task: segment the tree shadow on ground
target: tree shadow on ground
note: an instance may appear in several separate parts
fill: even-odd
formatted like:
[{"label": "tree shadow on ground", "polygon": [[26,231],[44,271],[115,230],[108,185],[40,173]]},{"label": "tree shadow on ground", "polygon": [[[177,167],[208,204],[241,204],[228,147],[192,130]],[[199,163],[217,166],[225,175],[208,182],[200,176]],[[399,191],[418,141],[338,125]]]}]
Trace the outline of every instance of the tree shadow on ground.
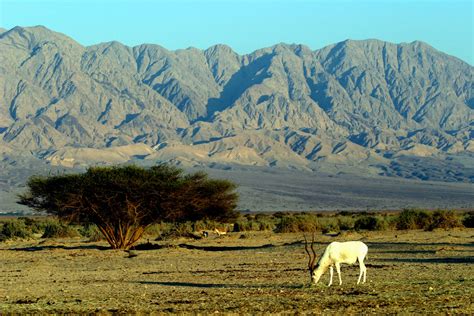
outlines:
[{"label": "tree shadow on ground", "polygon": [[410,250],[401,249],[397,250],[384,250],[374,251],[374,253],[384,254],[387,253],[387,254],[391,253],[395,253],[414,254],[436,254],[437,251],[435,250]]},{"label": "tree shadow on ground", "polygon": [[[447,246],[468,247],[474,247],[474,242],[460,243],[438,242],[440,243],[432,242],[426,242],[422,243],[422,242],[418,243],[414,242],[370,242],[364,241],[368,246],[375,246],[375,248],[388,248],[393,249],[393,247],[397,247],[397,246],[401,247],[406,246],[418,247],[435,246]],[[370,247],[369,248],[370,251]]]},{"label": "tree shadow on ground", "polygon": [[58,249],[69,250],[85,250],[89,249],[94,250],[109,250],[113,249],[109,246],[91,245],[66,246],[64,245],[40,245],[36,246],[24,247],[17,248],[5,249],[3,250],[21,251],[25,251],[30,252],[48,250]]},{"label": "tree shadow on ground", "polygon": [[[228,268],[224,269],[219,269],[197,270],[190,270],[185,272],[193,275],[217,273],[221,274],[224,273],[246,273],[258,271],[259,270],[254,270],[243,268]],[[276,272],[280,273],[282,272],[307,271],[307,268],[289,268],[285,269],[265,269],[265,272]],[[146,271],[141,274],[147,275],[158,274],[166,274],[175,273],[175,271]]]},{"label": "tree shadow on ground", "polygon": [[212,251],[233,251],[248,250],[252,250],[270,248],[276,247],[275,245],[271,244],[267,244],[259,246],[199,246],[187,244],[179,244],[178,247],[182,248],[195,250]]},{"label": "tree shadow on ground", "polygon": [[469,263],[474,263],[474,257],[444,257],[442,258],[378,258],[377,261],[391,262],[418,263],[433,263],[437,264],[440,263],[454,263],[458,264]]},{"label": "tree shadow on ground", "polygon": [[183,287],[206,288],[211,288],[234,289],[248,289],[271,288],[277,289],[281,288],[294,289],[300,289],[306,286],[302,284],[235,284],[203,283],[181,282],[169,282],[147,281],[136,281],[132,283],[138,283],[146,285],[156,285],[176,287]]}]

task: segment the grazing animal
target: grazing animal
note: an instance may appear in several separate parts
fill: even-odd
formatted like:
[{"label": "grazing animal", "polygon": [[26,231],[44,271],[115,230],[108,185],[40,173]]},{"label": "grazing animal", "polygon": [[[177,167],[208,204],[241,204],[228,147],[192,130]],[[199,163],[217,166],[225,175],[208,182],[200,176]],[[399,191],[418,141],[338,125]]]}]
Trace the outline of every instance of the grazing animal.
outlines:
[{"label": "grazing animal", "polygon": [[359,262],[360,272],[357,284],[363,279],[362,283],[365,283],[366,279],[366,267],[363,261],[367,254],[368,250],[367,245],[360,241],[333,242],[328,245],[324,253],[316,265],[315,263],[316,255],[313,247],[314,241],[314,235],[310,246],[313,256],[309,252],[305,235],[305,250],[309,257],[308,267],[310,272],[311,281],[315,284],[317,283],[324,272],[329,268],[330,272],[330,280],[328,286],[332,286],[333,274],[333,266],[335,266],[339,279],[339,284],[342,285],[340,266],[341,263],[349,264],[353,264],[357,261]]},{"label": "grazing animal", "polygon": [[214,232],[219,236],[221,236],[227,234],[227,232],[223,230],[222,231],[216,228],[215,228]]}]

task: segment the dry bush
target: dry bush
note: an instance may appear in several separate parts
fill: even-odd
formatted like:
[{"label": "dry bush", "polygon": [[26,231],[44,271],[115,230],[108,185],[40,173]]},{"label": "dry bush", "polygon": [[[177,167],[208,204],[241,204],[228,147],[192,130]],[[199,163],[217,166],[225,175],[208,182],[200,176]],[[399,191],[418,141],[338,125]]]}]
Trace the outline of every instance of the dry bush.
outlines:
[{"label": "dry bush", "polygon": [[395,221],[396,228],[399,230],[422,229],[424,229],[430,226],[432,219],[429,213],[422,211],[410,209],[404,209],[399,215]]},{"label": "dry bush", "polygon": [[466,214],[462,221],[462,223],[465,227],[470,228],[474,228],[474,212],[470,212]]},{"label": "dry bush", "polygon": [[80,235],[77,228],[71,225],[67,225],[59,222],[54,221],[50,221],[52,222],[47,223],[44,229],[44,234],[43,232],[42,238],[70,238],[79,237]]},{"label": "dry bush", "polygon": [[349,216],[337,216],[338,225],[340,230],[350,230],[354,229],[355,219]]},{"label": "dry bush", "polygon": [[260,226],[258,222],[253,220],[245,220],[243,219],[238,221],[234,224],[233,231],[235,232],[254,231],[258,231],[260,230]]},{"label": "dry bush", "polygon": [[312,232],[317,230],[321,230],[321,225],[316,215],[312,214],[295,214],[293,215],[288,215],[281,217],[275,228],[275,232],[280,233],[305,232]]},{"label": "dry bush", "polygon": [[79,233],[84,237],[88,238],[88,242],[95,242],[100,241],[105,239],[103,235],[96,225],[92,224],[85,224],[79,228]]},{"label": "dry bush", "polygon": [[354,229],[357,230],[367,230],[371,231],[378,230],[376,231],[386,230],[389,226],[387,222],[383,217],[377,216],[362,216],[355,221],[354,225]]},{"label": "dry bush", "polygon": [[9,220],[4,223],[0,231],[0,241],[4,241],[10,239],[23,238],[27,238],[31,236],[31,232],[26,225],[24,221],[20,220]]},{"label": "dry bush", "polygon": [[426,229],[431,231],[432,230],[438,228],[446,229],[458,227],[462,226],[459,217],[452,211],[436,211],[432,214],[431,219],[431,223]]}]

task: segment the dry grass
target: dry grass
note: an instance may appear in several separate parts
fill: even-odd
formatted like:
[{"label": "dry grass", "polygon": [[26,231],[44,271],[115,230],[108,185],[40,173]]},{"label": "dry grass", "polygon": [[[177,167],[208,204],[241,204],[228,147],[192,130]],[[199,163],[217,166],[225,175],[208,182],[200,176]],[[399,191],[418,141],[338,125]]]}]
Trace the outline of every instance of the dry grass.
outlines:
[{"label": "dry grass", "polygon": [[0,313],[77,313],[82,312],[169,313],[196,312],[205,314],[214,312],[235,313],[269,313],[284,312],[385,314],[390,313],[406,313],[427,314],[452,313],[473,314],[474,276],[472,272],[474,247],[474,229],[458,229],[456,230],[363,232],[344,232],[336,237],[318,235],[318,253],[329,242],[335,240],[364,240],[369,246],[367,284],[356,286],[358,271],[356,266],[342,266],[343,285],[326,288],[327,274],[322,277],[324,284],[308,287],[309,275],[306,268],[307,260],[303,247],[301,234],[277,234],[270,232],[253,232],[233,233],[221,238],[213,236],[198,241],[185,239],[157,242],[139,247],[131,253],[107,249],[107,243],[86,243],[78,239],[11,241],[0,244]]}]

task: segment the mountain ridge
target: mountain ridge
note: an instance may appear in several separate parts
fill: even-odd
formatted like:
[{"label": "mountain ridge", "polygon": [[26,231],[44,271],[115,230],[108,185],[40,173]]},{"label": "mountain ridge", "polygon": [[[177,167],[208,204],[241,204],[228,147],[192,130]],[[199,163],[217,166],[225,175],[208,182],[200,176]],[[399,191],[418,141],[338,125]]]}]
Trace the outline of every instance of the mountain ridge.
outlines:
[{"label": "mountain ridge", "polygon": [[[234,164],[292,168],[304,170],[334,170],[447,181],[474,181],[474,173],[468,166],[462,174],[449,168],[449,162],[456,158],[470,166],[474,148],[474,68],[464,61],[436,50],[428,44],[420,41],[397,44],[376,40],[346,40],[314,51],[305,45],[280,43],[241,56],[225,44],[214,45],[204,50],[189,48],[172,51],[155,44],[143,44],[130,47],[114,41],[84,47],[66,35],[38,26],[33,28],[16,27],[0,33],[0,92],[0,149],[4,148],[5,155],[21,154],[50,163],[69,166],[116,162],[118,158],[107,160],[107,155],[94,151],[100,160],[89,158],[82,153],[73,159],[74,148],[88,148],[110,152],[110,148],[144,143],[154,153],[134,155],[142,160],[171,161],[189,166],[216,164]],[[412,170],[410,157],[427,157],[443,162],[444,172]]]}]

